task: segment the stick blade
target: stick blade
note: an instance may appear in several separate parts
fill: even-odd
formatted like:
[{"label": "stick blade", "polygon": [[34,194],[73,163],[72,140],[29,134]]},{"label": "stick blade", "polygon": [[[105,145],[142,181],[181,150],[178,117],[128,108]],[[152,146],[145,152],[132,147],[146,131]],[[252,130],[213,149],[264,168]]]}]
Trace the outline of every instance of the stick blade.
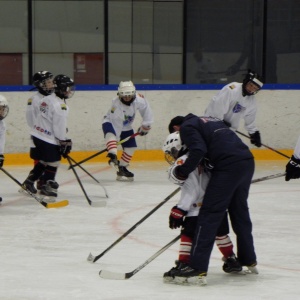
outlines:
[{"label": "stick blade", "polygon": [[120,280],[124,280],[127,279],[125,273],[121,273],[113,272],[105,270],[100,270],[99,272],[99,276],[104,279]]},{"label": "stick blade", "polygon": [[95,256],[92,255],[92,253],[90,253],[87,258],[87,262],[88,261],[92,263],[94,262]]},{"label": "stick blade", "polygon": [[104,200],[101,201],[93,202],[90,203],[90,206],[95,207],[105,207],[107,204],[108,203]]},{"label": "stick blade", "polygon": [[69,201],[67,200],[62,200],[62,201],[51,203],[47,203],[46,206],[48,208],[57,208],[64,207],[69,205]]}]

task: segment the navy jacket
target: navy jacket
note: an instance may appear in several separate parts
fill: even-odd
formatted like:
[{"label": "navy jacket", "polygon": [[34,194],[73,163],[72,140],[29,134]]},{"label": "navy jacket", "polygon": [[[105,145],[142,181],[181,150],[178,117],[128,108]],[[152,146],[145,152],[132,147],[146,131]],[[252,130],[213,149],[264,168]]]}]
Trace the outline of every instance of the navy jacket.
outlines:
[{"label": "navy jacket", "polygon": [[201,117],[188,113],[180,127],[180,135],[182,142],[186,145],[189,150],[189,156],[183,165],[177,167],[176,171],[180,176],[187,177],[200,163],[203,157],[207,157],[213,166],[215,171],[230,167],[230,164],[247,159],[253,159],[253,156],[249,149],[236,134],[226,126],[224,122],[216,118],[208,117]]}]

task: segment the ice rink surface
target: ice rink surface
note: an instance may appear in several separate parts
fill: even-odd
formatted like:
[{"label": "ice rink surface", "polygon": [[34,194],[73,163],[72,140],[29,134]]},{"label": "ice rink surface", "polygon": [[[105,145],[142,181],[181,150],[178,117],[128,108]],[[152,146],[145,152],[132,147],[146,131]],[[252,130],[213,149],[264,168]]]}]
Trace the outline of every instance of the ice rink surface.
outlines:
[{"label": "ice rink surface", "polygon": [[[96,177],[106,189],[109,195],[106,207],[91,207],[86,200],[74,175],[64,164],[59,168],[57,180],[60,184],[59,199],[69,199],[69,206],[55,209],[47,209],[33,199],[18,193],[19,186],[0,171],[2,203],[0,207],[1,240],[0,245],[0,299],[13,300],[25,299],[38,300],[54,299],[58,300],[87,299],[124,300],[207,299],[299,299],[300,291],[300,180],[285,182],[283,177],[252,184],[249,199],[249,204],[253,225],[253,231],[260,275],[239,275],[225,274],[222,270],[221,254],[215,246],[212,253],[207,281],[208,285],[204,287],[172,285],[163,283],[162,275],[172,267],[178,256],[179,241],[128,280],[113,280],[99,278],[99,270],[116,271],[122,273],[130,272],[139,266],[166,244],[179,234],[179,230],[169,230],[168,225],[169,210],[178,202],[179,194],[174,196],[95,263],[88,262],[87,258],[90,252],[95,256],[100,254],[174,191],[177,187],[167,180],[167,164],[163,162],[143,163],[134,162],[129,169],[135,173],[135,182],[117,182],[115,172],[105,164],[83,164],[83,167]],[[286,161],[261,161],[256,164],[254,179],[283,172]],[[105,193],[101,186],[77,168],[84,187],[91,200],[95,202],[105,200]],[[22,183],[32,166],[3,166]],[[231,232],[232,241],[235,234]]]}]

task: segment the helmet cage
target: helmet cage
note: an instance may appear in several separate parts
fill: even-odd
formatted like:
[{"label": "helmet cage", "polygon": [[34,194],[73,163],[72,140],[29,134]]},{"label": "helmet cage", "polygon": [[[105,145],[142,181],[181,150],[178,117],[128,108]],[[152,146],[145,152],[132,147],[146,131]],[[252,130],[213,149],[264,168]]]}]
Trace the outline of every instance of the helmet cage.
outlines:
[{"label": "helmet cage", "polygon": [[2,120],[8,115],[9,109],[8,103],[6,99],[4,97],[0,96],[0,120]]},{"label": "helmet cage", "polygon": [[47,71],[39,71],[41,72],[37,72],[33,77],[33,85],[38,89],[40,93],[46,96],[52,94],[54,90],[53,79],[53,75],[51,72]]},{"label": "helmet cage", "polygon": [[75,87],[73,79],[70,78],[70,77],[63,75],[58,75],[53,79],[54,85],[55,93],[59,98],[64,99],[68,99],[72,97],[74,95],[75,91]]},{"label": "helmet cage", "polygon": [[[243,91],[243,95],[246,96],[254,95],[263,87],[263,83],[261,79],[260,79],[258,74],[253,72],[249,70],[248,73],[243,81],[242,87]],[[246,88],[246,87],[249,82],[253,83],[254,85],[258,87],[258,89],[257,90],[253,92],[249,92]]]},{"label": "helmet cage", "polygon": [[165,159],[168,163],[172,165],[180,155],[179,154],[180,152],[182,156],[182,153],[185,149],[186,151],[186,146],[182,144],[182,143],[179,132],[173,132],[175,133],[171,133],[167,138],[162,148],[165,154]]}]

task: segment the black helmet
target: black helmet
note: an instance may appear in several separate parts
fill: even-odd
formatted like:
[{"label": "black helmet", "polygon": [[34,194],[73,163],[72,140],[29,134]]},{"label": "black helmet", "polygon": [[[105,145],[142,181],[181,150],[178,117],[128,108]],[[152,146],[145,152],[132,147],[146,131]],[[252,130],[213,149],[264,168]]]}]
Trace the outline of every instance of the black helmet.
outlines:
[{"label": "black helmet", "polygon": [[[248,96],[256,94],[262,87],[263,86],[263,82],[261,77],[256,73],[250,70],[248,70],[248,72],[246,75],[246,76],[243,81],[242,88],[243,96]],[[258,87],[258,90],[252,93],[248,92],[246,88],[246,86],[250,81]]]},{"label": "black helmet", "polygon": [[53,75],[51,72],[47,71],[40,71],[36,73],[35,73],[32,80],[33,80],[33,84],[38,90],[42,95],[46,96],[52,94],[54,90],[53,83],[52,84]]},{"label": "black helmet", "polygon": [[55,76],[55,77],[53,81],[54,85],[55,93],[59,98],[63,99],[67,99],[72,97],[75,91],[75,87],[73,79],[65,75],[60,74],[60,75]]}]

